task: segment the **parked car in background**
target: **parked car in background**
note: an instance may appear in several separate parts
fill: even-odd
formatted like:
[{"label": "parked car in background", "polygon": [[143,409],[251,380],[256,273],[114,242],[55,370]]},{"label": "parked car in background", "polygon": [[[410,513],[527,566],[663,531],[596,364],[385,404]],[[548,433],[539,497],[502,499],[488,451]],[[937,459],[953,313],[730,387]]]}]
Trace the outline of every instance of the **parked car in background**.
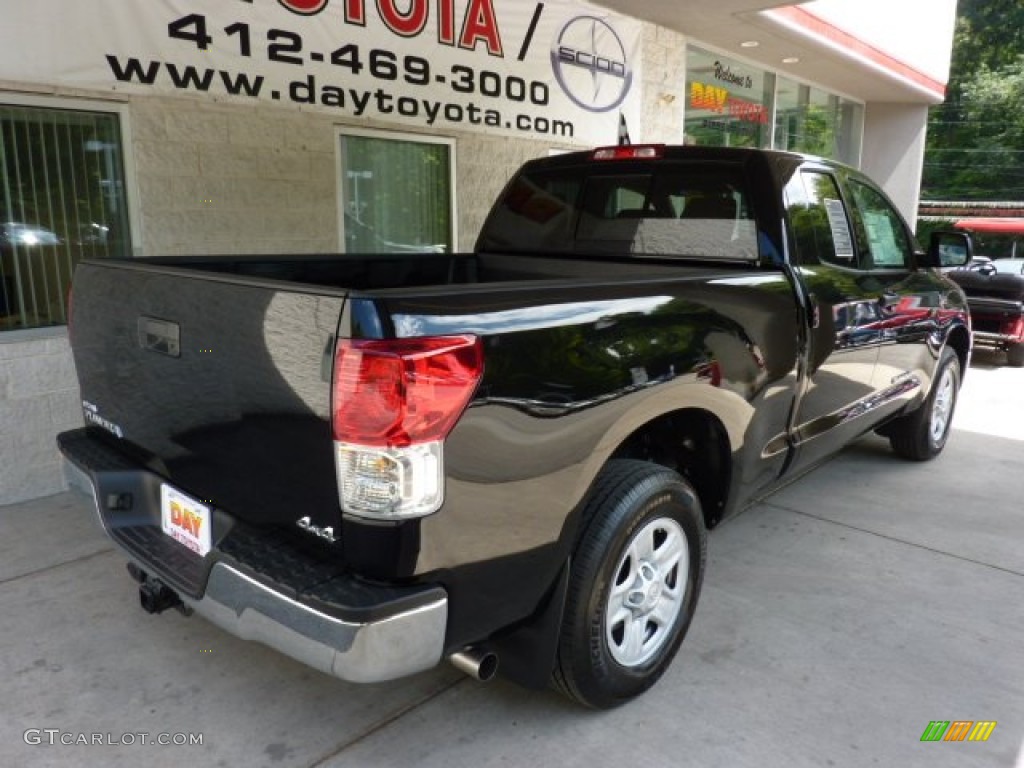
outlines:
[{"label": "parked car in background", "polygon": [[64,322],[62,302],[64,294],[60,289],[55,256],[65,242],[58,234],[40,225],[16,221],[0,221],[0,331],[29,326],[53,325]]},{"label": "parked car in background", "polygon": [[[1005,351],[1008,365],[1024,368],[1024,258],[1015,257],[981,260],[976,257],[964,268],[950,271],[948,276],[962,287],[968,298],[975,346]],[[1013,235],[1024,235],[1024,219],[1009,218],[1001,219],[958,220],[955,227],[966,231]]]},{"label": "parked car in background", "polygon": [[1006,259],[995,259],[989,260],[987,264],[973,265],[968,267],[983,274],[1006,274],[1018,276],[1024,276],[1024,258],[1010,258]]},{"label": "parked car in background", "polygon": [[0,246],[14,246],[27,247],[45,245],[56,245],[60,243],[60,238],[53,232],[40,226],[18,222],[1,222],[0,227]]}]

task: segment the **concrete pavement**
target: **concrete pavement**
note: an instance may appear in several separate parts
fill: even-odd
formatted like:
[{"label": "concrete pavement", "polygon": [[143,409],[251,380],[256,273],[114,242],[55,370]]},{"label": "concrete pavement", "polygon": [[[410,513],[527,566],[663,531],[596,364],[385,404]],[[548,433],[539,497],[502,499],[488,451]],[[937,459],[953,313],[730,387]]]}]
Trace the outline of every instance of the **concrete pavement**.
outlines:
[{"label": "concrete pavement", "polygon": [[[898,461],[881,438],[867,437],[835,459],[711,534],[707,577],[693,626],[673,667],[651,692],[615,712],[586,712],[549,693],[525,691],[504,682],[479,685],[447,667],[386,685],[354,686],[333,680],[259,646],[236,639],[197,618],[144,614],[120,556],[99,531],[89,499],[74,493],[0,508],[0,766],[468,766],[729,766],[851,766],[1015,766],[1024,733],[1024,370],[993,366],[994,357],[979,354],[967,377],[950,442],[940,460],[923,465]],[[921,735],[931,720],[990,720],[999,723],[986,743],[921,743]],[[144,745],[141,733],[202,735],[202,745]],[[96,738],[125,744],[59,744]]]}]

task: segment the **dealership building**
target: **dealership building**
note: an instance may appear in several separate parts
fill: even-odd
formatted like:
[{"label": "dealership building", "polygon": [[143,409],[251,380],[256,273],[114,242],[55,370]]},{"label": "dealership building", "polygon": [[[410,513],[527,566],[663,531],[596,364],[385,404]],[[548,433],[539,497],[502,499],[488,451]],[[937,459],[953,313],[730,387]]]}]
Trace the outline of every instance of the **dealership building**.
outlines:
[{"label": "dealership building", "polygon": [[529,157],[621,141],[779,148],[828,156],[859,167],[880,182],[909,220],[917,211],[928,107],[943,101],[957,0],[826,0],[785,6],[751,0],[707,0],[592,3],[560,0],[217,0],[52,0],[7,4],[0,32],[0,505],[66,490],[69,476],[53,442],[56,433],[82,424],[82,408],[69,347],[66,302],[73,269],[80,259],[188,254],[468,251],[493,199],[514,170]]}]

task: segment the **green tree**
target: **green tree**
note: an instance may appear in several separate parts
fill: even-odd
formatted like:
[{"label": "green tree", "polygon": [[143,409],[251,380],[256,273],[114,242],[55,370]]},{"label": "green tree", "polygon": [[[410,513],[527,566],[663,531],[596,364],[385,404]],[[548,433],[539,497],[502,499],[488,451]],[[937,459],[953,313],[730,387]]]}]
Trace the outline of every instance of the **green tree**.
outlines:
[{"label": "green tree", "polygon": [[1019,53],[1024,50],[1024,6],[1017,0],[959,0],[958,13],[951,64],[950,91],[952,96],[964,78],[969,79],[973,72],[983,67],[989,70],[997,70],[1009,65],[1016,63]]},{"label": "green tree", "polygon": [[961,0],[954,41],[950,78],[945,102],[930,111],[922,195],[925,199],[988,200],[1021,199],[1024,195],[1024,127],[1017,119],[1024,101],[1024,5],[1017,0]]}]

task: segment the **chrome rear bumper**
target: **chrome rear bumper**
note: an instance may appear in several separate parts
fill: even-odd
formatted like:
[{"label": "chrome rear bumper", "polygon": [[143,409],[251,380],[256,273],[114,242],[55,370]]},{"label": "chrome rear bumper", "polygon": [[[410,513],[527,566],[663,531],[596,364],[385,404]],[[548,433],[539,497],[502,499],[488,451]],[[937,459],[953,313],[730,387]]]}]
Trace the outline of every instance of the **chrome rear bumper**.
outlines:
[{"label": "chrome rear bumper", "polygon": [[182,595],[183,601],[197,613],[232,634],[267,645],[313,668],[347,681],[363,683],[384,681],[416,673],[437,665],[442,657],[447,617],[447,598],[414,609],[364,623],[347,621],[316,610],[277,592],[229,565],[220,562],[213,565],[203,599],[195,600]]},{"label": "chrome rear bumper", "polygon": [[162,533],[160,521],[160,478],[102,440],[94,440],[87,428],[59,434],[59,449],[88,478],[102,529],[142,572],[141,579],[157,581],[196,613],[238,637],[259,642],[316,669],[346,681],[362,683],[386,681],[429,669],[440,662],[444,651],[448,613],[448,595],[440,585],[391,586],[366,583],[338,568],[309,560],[271,534],[245,533],[238,524],[220,538],[209,554],[202,558]]}]

